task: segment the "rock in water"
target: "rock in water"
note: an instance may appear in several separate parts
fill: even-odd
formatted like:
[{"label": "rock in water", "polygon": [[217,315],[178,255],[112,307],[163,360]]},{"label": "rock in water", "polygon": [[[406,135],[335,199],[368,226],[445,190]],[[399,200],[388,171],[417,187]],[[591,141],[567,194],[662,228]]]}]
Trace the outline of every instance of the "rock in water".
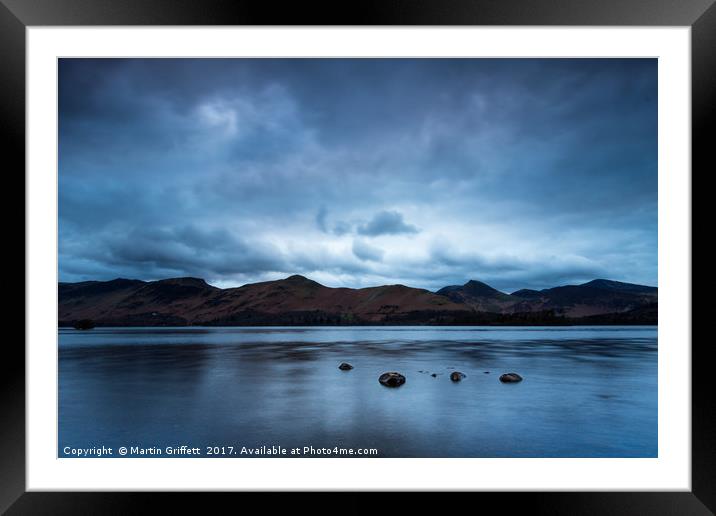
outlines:
[{"label": "rock in water", "polygon": [[466,375],[460,372],[456,371],[455,371],[450,374],[450,380],[454,382],[458,382],[462,380],[462,379],[466,377]]},{"label": "rock in water", "polygon": [[339,369],[345,371],[353,369],[353,366],[345,362],[343,362],[339,365]]},{"label": "rock in water", "polygon": [[432,373],[431,375],[434,379],[435,377],[436,379],[437,375],[436,373]]},{"label": "rock in water", "polygon": [[92,329],[96,326],[95,325],[93,321],[89,319],[83,319],[78,321],[74,324],[74,328],[80,330],[87,330]]},{"label": "rock in water", "polygon": [[386,372],[379,377],[379,382],[383,385],[389,387],[397,387],[404,384],[406,380],[404,376],[396,372]]},{"label": "rock in water", "polygon": [[522,377],[516,373],[505,373],[507,374],[502,374],[499,378],[500,381],[504,383],[513,383],[522,381]]}]

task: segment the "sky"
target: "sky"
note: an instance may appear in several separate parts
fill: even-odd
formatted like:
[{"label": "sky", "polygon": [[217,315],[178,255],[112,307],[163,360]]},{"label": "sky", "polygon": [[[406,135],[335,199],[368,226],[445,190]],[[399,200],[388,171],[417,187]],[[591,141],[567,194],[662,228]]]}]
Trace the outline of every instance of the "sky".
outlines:
[{"label": "sky", "polygon": [[507,292],[582,283],[597,277],[657,286],[657,59],[267,59],[59,59],[59,281],[110,280],[118,277],[148,280],[194,275],[222,288],[302,274],[328,286],[362,287],[396,283],[433,290],[475,279]]}]

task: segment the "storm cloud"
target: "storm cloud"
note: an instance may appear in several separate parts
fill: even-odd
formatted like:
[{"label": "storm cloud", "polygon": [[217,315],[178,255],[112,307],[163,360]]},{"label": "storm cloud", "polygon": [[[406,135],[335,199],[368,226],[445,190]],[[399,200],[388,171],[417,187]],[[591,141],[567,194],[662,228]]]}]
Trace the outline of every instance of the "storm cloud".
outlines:
[{"label": "storm cloud", "polygon": [[387,235],[408,234],[417,233],[418,229],[416,227],[406,223],[403,219],[403,215],[396,211],[391,211],[383,210],[373,216],[371,220],[365,224],[358,227],[358,233],[362,235],[374,236]]},{"label": "storm cloud", "polygon": [[651,59],[59,59],[59,280],[200,276],[221,287],[302,274],[334,287],[400,283],[432,289],[477,278],[505,291],[587,281],[596,277],[657,285],[657,60]]}]

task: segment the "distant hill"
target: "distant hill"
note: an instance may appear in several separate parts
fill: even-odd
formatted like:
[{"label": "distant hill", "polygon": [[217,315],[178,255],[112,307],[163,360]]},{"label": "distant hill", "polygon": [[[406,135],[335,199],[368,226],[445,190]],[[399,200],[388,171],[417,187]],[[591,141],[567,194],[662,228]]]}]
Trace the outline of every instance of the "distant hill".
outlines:
[{"label": "distant hill", "polygon": [[461,286],[448,286],[437,291],[437,295],[442,295],[457,303],[466,305],[479,312],[489,312],[507,314],[549,312],[559,316],[571,318],[598,316],[609,314],[620,314],[657,304],[658,288],[602,279],[597,279],[580,285],[570,285],[541,290],[522,289],[509,294],[501,292],[482,282],[471,280]]},{"label": "distant hill", "polygon": [[441,289],[436,292],[438,295],[442,295],[457,303],[465,304],[477,311],[501,313],[518,301],[511,296],[501,292],[480,281],[471,280],[463,285],[448,286]]},{"label": "distant hill", "polygon": [[653,287],[601,279],[597,279],[583,284],[562,286],[537,291],[525,289],[513,292],[511,296],[523,300],[510,307],[514,312],[529,311],[553,310],[557,313],[570,317],[584,317],[615,313],[623,313],[656,304],[658,300],[658,289]]},{"label": "distant hill", "polygon": [[657,288],[598,279],[582,285],[558,287],[539,291],[521,290],[510,295],[499,291],[482,282],[472,280],[462,285],[444,287],[435,293],[402,285],[389,285],[357,289],[327,287],[302,276],[296,275],[284,279],[250,284],[235,288],[219,289],[198,278],[175,278],[149,282],[125,279],[58,284],[58,319],[63,327],[81,320],[90,320],[99,326],[268,325],[462,324],[576,324],[589,317],[589,324],[656,324]]}]

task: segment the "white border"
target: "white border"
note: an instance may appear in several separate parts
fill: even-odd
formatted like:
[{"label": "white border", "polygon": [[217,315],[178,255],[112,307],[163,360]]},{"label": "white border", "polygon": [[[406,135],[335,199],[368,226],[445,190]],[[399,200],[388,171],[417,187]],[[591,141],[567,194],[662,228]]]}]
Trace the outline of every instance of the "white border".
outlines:
[{"label": "white border", "polygon": [[[690,283],[690,28],[656,28],[160,28],[57,28],[35,27],[27,29],[27,317],[27,490],[231,490],[235,489],[516,490],[690,490]],[[117,56],[426,56],[443,57],[659,57],[659,279],[660,299],[659,354],[659,459],[350,459],[58,459],[56,447],[57,346],[56,305],[57,194],[56,189],[56,57]]]}]

